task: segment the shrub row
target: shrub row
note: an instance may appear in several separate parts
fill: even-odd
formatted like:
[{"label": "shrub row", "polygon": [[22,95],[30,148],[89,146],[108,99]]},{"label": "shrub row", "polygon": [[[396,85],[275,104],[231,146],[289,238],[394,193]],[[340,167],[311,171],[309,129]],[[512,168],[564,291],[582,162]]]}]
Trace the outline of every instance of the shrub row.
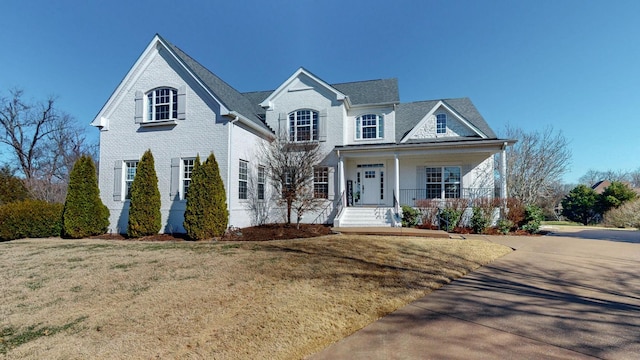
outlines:
[{"label": "shrub row", "polygon": [[29,237],[33,238],[44,237],[60,236],[62,228],[62,218],[63,204],[53,204],[36,200],[25,200],[11,203],[0,206],[0,241],[5,241]]},{"label": "shrub row", "polygon": [[[494,223],[496,210],[502,207],[503,199],[495,198],[480,198],[472,201],[468,199],[425,200],[416,201],[417,210],[407,206],[403,206],[403,226],[414,226],[421,221],[422,227],[438,227],[451,233],[457,228],[464,227],[471,228],[474,233],[484,233]],[[520,229],[531,233],[537,232],[544,218],[542,210],[536,206],[525,206],[519,199],[510,198],[505,201],[508,210],[501,213],[495,227],[499,232],[506,233]],[[471,214],[465,212],[467,208],[471,208]]]}]

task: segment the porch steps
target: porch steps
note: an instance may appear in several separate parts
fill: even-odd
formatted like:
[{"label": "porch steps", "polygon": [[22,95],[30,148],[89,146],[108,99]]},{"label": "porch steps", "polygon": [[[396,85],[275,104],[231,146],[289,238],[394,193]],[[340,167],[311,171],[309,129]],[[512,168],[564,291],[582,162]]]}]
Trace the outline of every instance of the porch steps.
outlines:
[{"label": "porch steps", "polygon": [[392,215],[393,211],[391,207],[348,207],[343,210],[342,216],[340,218],[340,227],[392,227],[393,222]]}]

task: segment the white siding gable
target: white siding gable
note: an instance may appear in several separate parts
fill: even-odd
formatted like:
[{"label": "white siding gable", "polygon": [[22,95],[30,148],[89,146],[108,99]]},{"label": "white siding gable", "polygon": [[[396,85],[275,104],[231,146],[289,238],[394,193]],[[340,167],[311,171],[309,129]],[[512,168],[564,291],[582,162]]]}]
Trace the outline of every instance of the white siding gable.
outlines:
[{"label": "white siding gable", "polygon": [[[486,136],[465,119],[440,101],[403,139],[401,142],[405,142],[409,140],[431,139],[436,138],[459,137],[467,137],[478,136],[482,138],[486,138]],[[437,115],[446,115],[446,128],[444,133],[437,133]]]}]

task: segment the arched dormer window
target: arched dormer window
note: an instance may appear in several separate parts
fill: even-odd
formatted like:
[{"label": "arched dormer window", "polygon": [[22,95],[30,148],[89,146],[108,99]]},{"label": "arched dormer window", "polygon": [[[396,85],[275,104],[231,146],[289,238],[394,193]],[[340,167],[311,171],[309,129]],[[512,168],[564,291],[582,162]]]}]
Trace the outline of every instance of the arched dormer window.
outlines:
[{"label": "arched dormer window", "polygon": [[175,88],[158,88],[151,91],[146,94],[147,108],[147,121],[152,121],[173,120],[178,118],[178,92]]},{"label": "arched dormer window", "polygon": [[436,117],[436,133],[439,134],[446,134],[447,124],[447,115],[445,114],[437,114]]},{"label": "arched dormer window", "polygon": [[289,122],[289,139],[294,142],[311,141],[316,141],[319,139],[318,132],[318,113],[319,112],[307,109],[302,110],[297,110],[288,114]]},{"label": "arched dormer window", "polygon": [[379,139],[384,138],[384,130],[383,117],[379,115],[371,114],[365,114],[367,115],[362,115],[356,118],[356,125],[355,127],[356,139]]}]

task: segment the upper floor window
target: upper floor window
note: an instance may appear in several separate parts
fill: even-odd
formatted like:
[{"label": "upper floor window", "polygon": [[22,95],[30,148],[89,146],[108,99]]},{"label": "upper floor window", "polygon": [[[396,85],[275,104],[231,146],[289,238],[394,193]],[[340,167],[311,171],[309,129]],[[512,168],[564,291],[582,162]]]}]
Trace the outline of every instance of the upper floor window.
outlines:
[{"label": "upper floor window", "polygon": [[436,133],[439,134],[444,134],[446,133],[447,125],[447,118],[446,114],[437,114],[436,117]]},{"label": "upper floor window", "polygon": [[289,137],[290,141],[318,141],[318,112],[311,110],[298,110],[289,114]]},{"label": "upper floor window", "polygon": [[158,88],[147,93],[147,121],[157,121],[174,119],[178,119],[178,93],[176,89],[170,88]]},{"label": "upper floor window", "polygon": [[383,117],[378,115],[370,114],[366,114],[368,115],[363,115],[356,118],[356,139],[373,139],[384,138],[384,134]]}]

